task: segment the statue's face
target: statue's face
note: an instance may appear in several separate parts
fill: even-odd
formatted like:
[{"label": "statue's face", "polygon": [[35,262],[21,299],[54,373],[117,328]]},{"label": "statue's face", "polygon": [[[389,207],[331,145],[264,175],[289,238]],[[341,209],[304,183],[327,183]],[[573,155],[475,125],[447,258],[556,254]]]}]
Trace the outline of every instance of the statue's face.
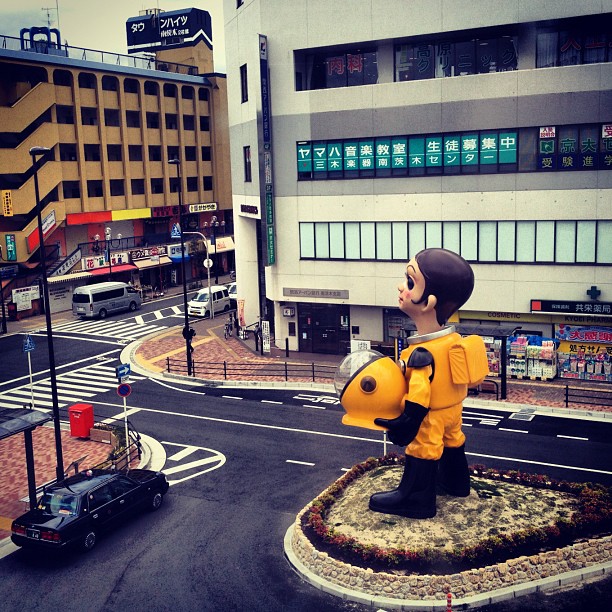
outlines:
[{"label": "statue's face", "polygon": [[412,318],[423,309],[417,306],[425,293],[426,285],[425,279],[414,257],[408,263],[406,267],[405,279],[398,285],[399,296],[398,297],[398,303],[400,310]]}]

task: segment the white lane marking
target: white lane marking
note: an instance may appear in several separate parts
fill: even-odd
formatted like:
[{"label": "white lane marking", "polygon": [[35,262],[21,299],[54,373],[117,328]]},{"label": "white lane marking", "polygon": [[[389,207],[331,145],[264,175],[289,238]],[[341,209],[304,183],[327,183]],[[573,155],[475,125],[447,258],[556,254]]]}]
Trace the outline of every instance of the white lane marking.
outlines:
[{"label": "white lane marking", "polygon": [[[96,343],[101,344],[109,344],[115,346],[120,343],[117,341],[113,341],[100,339],[88,338],[79,334],[71,335],[70,336],[53,333],[53,338],[56,339],[60,338],[63,339],[83,341]],[[37,336],[45,337],[48,335],[45,333],[43,334],[30,334]]]},{"label": "white lane marking", "polygon": [[175,305],[171,307],[174,313],[177,314],[182,314],[181,308],[180,307]]},{"label": "white lane marking", "polygon": [[145,324],[144,319],[142,315],[138,315],[134,317],[135,321],[138,325],[143,325]]},{"label": "white lane marking", "polygon": [[324,406],[305,405],[304,405],[301,405],[306,408],[311,408],[323,410],[326,410],[326,407]]},{"label": "white lane marking", "polygon": [[290,463],[299,465],[312,466],[310,467],[315,466],[315,463],[310,462],[306,462],[294,460],[290,460],[288,459],[287,458],[286,463]]},{"label": "white lane marking", "polygon": [[[96,359],[90,356],[76,361],[61,365],[62,366],[56,366],[56,370],[67,368],[83,362],[92,361],[92,359]],[[9,385],[9,384],[23,380],[29,380],[29,375],[25,375],[20,377],[5,381],[0,384],[0,386]],[[119,352],[123,349],[117,349],[108,351],[97,356],[99,358]],[[32,373],[34,376],[48,373],[51,371],[48,369]],[[56,338],[55,334],[52,335]]]},{"label": "white lane marking", "polygon": [[223,395],[220,397],[228,399],[240,400],[244,399],[244,398],[237,396]]},{"label": "white lane marking", "polygon": [[265,403],[281,405],[284,403],[280,401],[268,400],[261,400],[260,403]]},{"label": "white lane marking", "polygon": [[132,408],[130,409],[129,409],[124,412],[123,411],[115,415],[108,420],[111,422],[115,422],[127,416],[140,412],[140,408]]},{"label": "white lane marking", "polygon": [[186,446],[184,449],[167,458],[169,460],[178,461],[191,454],[198,450],[198,447],[192,446]]},{"label": "white lane marking", "polygon": [[576,440],[584,441],[588,441],[590,439],[585,437],[571,436],[558,434],[557,437],[560,438]]},{"label": "white lane marking", "polygon": [[[200,415],[192,415],[183,413],[147,408],[140,408],[140,411],[189,418],[199,420],[214,422],[281,431],[306,434],[357,441],[371,442],[383,444],[383,440],[317,431],[283,427],[279,426],[217,418]],[[608,471],[565,465],[540,462],[523,459],[508,457],[503,457],[474,453],[465,453],[471,456],[502,460],[550,467],[554,467],[566,470],[575,470],[603,474],[608,475],[612,475],[612,471]],[[104,405],[122,408],[120,404],[99,401],[101,402],[95,402],[100,405]]]},{"label": "white lane marking", "polygon": [[519,430],[507,428],[498,428],[498,431],[504,431],[514,433],[521,433],[526,434],[530,432],[523,430]]},{"label": "white lane marking", "polygon": [[157,320],[164,318],[164,316],[161,311],[158,310],[153,312],[154,315]]}]

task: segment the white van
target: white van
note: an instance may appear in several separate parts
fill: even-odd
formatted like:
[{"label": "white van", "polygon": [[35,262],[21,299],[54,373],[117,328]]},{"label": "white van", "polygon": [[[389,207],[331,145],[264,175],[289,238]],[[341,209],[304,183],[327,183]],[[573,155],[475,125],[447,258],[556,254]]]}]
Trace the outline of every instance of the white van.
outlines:
[{"label": "white van", "polygon": [[134,311],[141,306],[141,298],[139,293],[132,287],[122,282],[103,282],[97,284],[75,288],[73,293],[72,302],[73,315],[83,317],[92,318],[97,316],[103,319],[110,313],[128,310]]},{"label": "white van", "polygon": [[[209,289],[207,287],[198,291],[196,295],[188,304],[188,315],[197,316],[210,316],[210,310]],[[227,312],[230,308],[230,300],[227,287],[215,285],[210,287],[215,314],[219,312]]]}]

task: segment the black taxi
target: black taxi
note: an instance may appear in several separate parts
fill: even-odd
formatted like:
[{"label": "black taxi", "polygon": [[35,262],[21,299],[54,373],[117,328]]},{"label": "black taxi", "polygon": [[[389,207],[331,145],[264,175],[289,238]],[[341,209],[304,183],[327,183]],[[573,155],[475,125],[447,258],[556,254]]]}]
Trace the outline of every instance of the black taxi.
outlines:
[{"label": "black taxi", "polygon": [[99,534],[119,524],[136,509],[157,510],[162,504],[163,498],[169,487],[168,481],[163,473],[142,469],[122,471],[95,469],[87,470],[46,487],[36,508],[30,510],[13,521],[11,529],[11,539],[16,546],[37,548],[60,549],[70,545],[76,545],[87,551],[94,547]]}]

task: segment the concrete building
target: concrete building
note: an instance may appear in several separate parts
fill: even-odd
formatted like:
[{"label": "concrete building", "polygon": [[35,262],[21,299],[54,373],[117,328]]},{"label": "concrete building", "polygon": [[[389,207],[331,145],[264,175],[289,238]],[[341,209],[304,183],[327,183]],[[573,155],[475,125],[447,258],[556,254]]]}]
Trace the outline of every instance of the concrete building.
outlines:
[{"label": "concrete building", "polygon": [[[214,73],[210,16],[206,11],[188,9],[173,12],[147,11],[116,26],[126,31],[129,51],[138,55],[123,56],[108,52],[62,46],[58,30],[24,27],[19,38],[1,36],[0,55],[0,186],[4,203],[0,221],[1,268],[5,300],[27,315],[27,299],[17,305],[17,295],[36,300],[40,261],[31,147],[38,145],[52,150],[40,159],[38,174],[52,310],[69,307],[72,287],[107,276],[148,287],[180,282],[180,246],[169,237],[172,226],[180,221],[179,194],[183,201],[184,229],[209,234],[207,245],[194,243],[187,278],[204,276],[202,264],[208,246],[218,272],[233,269],[232,207],[225,74]],[[212,245],[212,234],[221,238]],[[167,163],[178,158],[179,165]]]},{"label": "concrete building", "polygon": [[[269,318],[277,346],[303,351],[343,354],[354,340],[387,344],[404,335],[407,320],[397,309],[397,288],[409,258],[424,247],[444,247],[461,253],[474,267],[477,288],[454,322],[492,327],[521,327],[521,334],[557,339],[557,347],[580,357],[585,344],[594,355],[611,355],[612,278],[612,1],[545,1],[355,0],[348,2],[260,0],[224,0],[235,235],[241,245],[236,260],[239,289],[245,299],[246,323]],[[561,346],[570,326],[576,326],[569,346]],[[491,349],[500,349],[491,336]]]}]

